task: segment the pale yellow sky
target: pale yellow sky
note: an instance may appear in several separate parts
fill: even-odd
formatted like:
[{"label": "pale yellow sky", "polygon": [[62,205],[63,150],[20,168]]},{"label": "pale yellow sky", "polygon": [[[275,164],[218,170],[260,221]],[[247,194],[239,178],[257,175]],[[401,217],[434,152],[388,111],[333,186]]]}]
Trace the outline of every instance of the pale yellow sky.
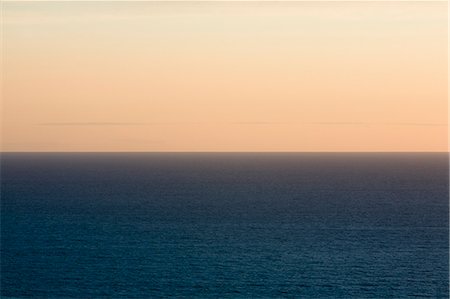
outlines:
[{"label": "pale yellow sky", "polygon": [[10,2],[3,2],[2,77],[2,151],[447,151],[448,112],[447,97],[447,2],[406,2],[112,2]]}]

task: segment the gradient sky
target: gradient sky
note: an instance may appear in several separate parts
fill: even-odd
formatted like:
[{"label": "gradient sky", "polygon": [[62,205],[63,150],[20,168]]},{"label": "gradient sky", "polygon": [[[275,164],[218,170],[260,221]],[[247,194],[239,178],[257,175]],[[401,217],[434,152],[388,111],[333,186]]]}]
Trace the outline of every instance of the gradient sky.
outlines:
[{"label": "gradient sky", "polygon": [[15,2],[2,2],[3,15],[2,68],[2,151],[447,151],[448,114],[447,95],[447,5],[446,1],[407,2],[164,2]]}]

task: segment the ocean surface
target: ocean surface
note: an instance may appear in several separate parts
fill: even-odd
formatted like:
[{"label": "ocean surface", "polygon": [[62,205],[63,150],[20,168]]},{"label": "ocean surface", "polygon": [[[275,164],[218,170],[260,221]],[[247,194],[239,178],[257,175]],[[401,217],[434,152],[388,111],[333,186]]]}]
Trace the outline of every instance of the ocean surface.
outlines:
[{"label": "ocean surface", "polygon": [[95,153],[75,154],[8,154],[1,154],[1,298],[8,298],[263,298],[449,298],[449,163],[447,154],[386,154],[364,153],[340,154],[182,154]]}]

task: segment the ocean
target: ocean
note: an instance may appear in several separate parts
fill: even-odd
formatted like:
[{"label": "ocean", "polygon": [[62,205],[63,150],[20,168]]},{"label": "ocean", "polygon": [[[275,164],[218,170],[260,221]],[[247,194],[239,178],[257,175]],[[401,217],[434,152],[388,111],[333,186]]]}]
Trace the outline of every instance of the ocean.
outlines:
[{"label": "ocean", "polygon": [[2,153],[1,158],[1,298],[348,298],[449,298],[449,158],[445,153],[123,153]]}]

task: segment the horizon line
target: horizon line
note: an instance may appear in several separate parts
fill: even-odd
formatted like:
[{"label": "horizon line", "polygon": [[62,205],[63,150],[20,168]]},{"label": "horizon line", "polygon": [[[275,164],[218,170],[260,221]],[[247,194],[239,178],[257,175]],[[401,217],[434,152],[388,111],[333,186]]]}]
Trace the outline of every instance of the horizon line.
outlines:
[{"label": "horizon line", "polygon": [[232,154],[234,153],[239,154],[243,153],[258,154],[285,153],[288,154],[317,153],[343,153],[341,154],[350,153],[391,153],[406,154],[410,153],[414,154],[427,153],[433,153],[450,154],[449,150],[445,151],[0,151],[0,154],[31,153],[37,153],[35,154],[44,153],[56,153],[54,154],[75,153],[85,154],[94,153],[118,154],[125,153],[143,153],[174,154],[181,154],[185,153],[202,154],[214,154],[219,153]]},{"label": "horizon line", "polygon": [[309,2],[307,3],[322,2],[337,3],[342,2],[381,3],[444,3],[448,3],[448,0],[3,0],[2,3],[13,3],[18,2],[31,3],[54,2],[86,3],[93,2],[91,3],[106,2],[114,2],[131,3],[135,2],[160,3],[225,3],[265,3],[263,2],[272,3],[294,3]]}]

